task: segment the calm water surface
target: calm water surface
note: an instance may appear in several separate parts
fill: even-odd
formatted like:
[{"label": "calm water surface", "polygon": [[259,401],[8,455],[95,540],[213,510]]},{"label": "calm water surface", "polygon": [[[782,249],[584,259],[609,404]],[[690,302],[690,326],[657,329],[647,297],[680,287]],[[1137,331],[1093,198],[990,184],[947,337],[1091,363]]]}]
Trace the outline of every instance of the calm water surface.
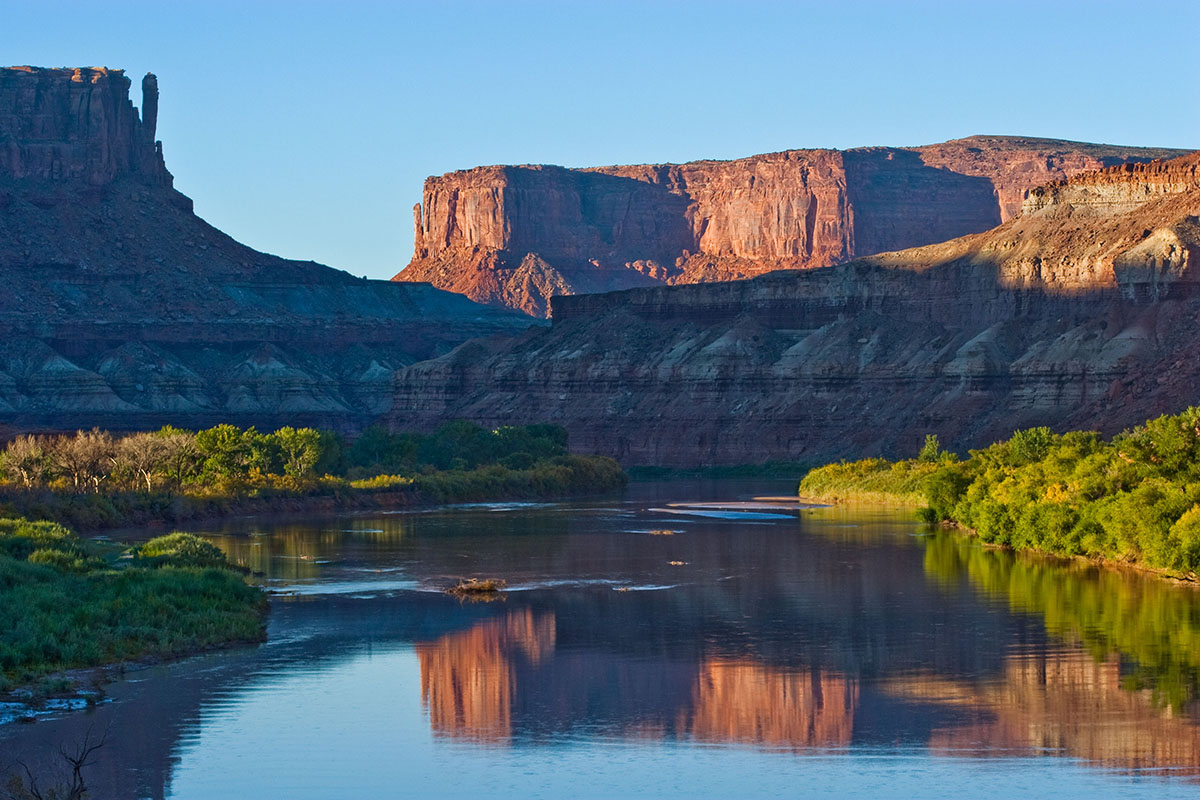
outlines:
[{"label": "calm water surface", "polygon": [[[267,643],[135,673],[109,688],[113,701],[91,711],[0,729],[0,771],[19,758],[44,771],[60,743],[107,731],[108,740],[90,774],[96,797],[219,798],[714,796],[861,797],[1164,797],[1200,795],[1200,714],[1195,700],[1200,663],[1200,593],[1158,580],[988,551],[955,534],[927,531],[902,512],[799,508],[785,504],[723,505],[788,491],[790,484],[726,482],[635,484],[623,499],[595,502],[459,506],[417,513],[355,515],[286,522],[245,521],[202,531],[274,592]],[[440,591],[460,576],[502,576],[511,588],[499,602],[463,604]]]}]

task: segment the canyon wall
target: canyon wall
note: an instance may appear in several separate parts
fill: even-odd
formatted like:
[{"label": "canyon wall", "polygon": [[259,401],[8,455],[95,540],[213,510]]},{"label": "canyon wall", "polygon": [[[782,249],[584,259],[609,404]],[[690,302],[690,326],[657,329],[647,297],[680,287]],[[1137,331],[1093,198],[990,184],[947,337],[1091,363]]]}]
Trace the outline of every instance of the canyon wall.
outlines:
[{"label": "canyon wall", "polygon": [[990,229],[1018,214],[1026,190],[1053,180],[1112,165],[1174,155],[1180,152],[1011,137],[973,137],[925,147],[787,151],[732,161],[574,169],[544,166],[483,167],[427,179],[421,204],[414,209],[415,241],[413,261],[394,280],[427,282],[481,301],[546,316],[551,296],[609,291],[643,286],[733,280],[776,270],[828,266],[866,255],[934,243]]},{"label": "canyon wall", "polygon": [[553,328],[533,330],[511,341],[470,342],[449,355],[400,370],[391,422],[400,428],[461,416],[492,424],[546,420],[568,426],[575,449],[612,455],[626,464],[693,466],[912,454],[928,432],[959,449],[984,444],[1032,424],[1115,430],[1194,403],[1200,395],[1200,302],[1197,298],[1200,221],[1198,155],[1163,163],[1115,168],[1031,192],[1028,211],[988,232],[821,269],[778,271],[745,281],[638,289],[553,299]]},{"label": "canyon wall", "polygon": [[158,100],[157,78],[149,73],[142,80],[143,113],[140,117],[129,96],[130,82],[122,70],[103,68],[47,69],[32,67],[0,68],[0,178],[49,181],[78,181],[94,187],[109,183],[121,174],[138,173],[170,186],[171,178],[165,167],[156,135]]},{"label": "canyon wall", "polygon": [[348,430],[364,426],[391,404],[391,373],[397,367],[444,353],[470,337],[524,330],[530,319],[427,286],[363,280],[315,263],[284,260],[241,245],[194,215],[191,200],[174,189],[155,136],[159,89],[153,75],[144,78],[141,116],[129,100],[130,82],[119,69],[0,68],[0,274],[7,290],[0,294],[0,435],[99,426],[117,429],[154,427],[167,423],[191,427],[229,421],[247,425],[314,424]]}]

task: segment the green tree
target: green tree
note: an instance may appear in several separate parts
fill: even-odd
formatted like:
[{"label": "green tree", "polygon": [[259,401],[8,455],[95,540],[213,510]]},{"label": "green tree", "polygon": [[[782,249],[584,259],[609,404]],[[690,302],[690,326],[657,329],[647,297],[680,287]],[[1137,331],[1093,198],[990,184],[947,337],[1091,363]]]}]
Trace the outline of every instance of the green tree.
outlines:
[{"label": "green tree", "polygon": [[916,460],[921,463],[936,463],[939,459],[941,452],[940,443],[936,434],[927,434],[922,447]]},{"label": "green tree", "polygon": [[294,478],[302,478],[311,476],[322,455],[322,438],[320,432],[311,428],[303,428],[297,429],[289,426],[278,429],[273,435],[280,452],[285,473]]},{"label": "green tree", "polygon": [[195,445],[203,461],[203,474],[208,476],[236,480],[245,478],[252,470],[269,471],[271,463],[271,441],[253,427],[243,430],[231,424],[223,424],[201,431],[195,435]]},{"label": "green tree", "polygon": [[1050,448],[1054,441],[1054,435],[1050,428],[1042,426],[1014,432],[1009,442],[1009,451],[1013,464],[1018,466],[1042,460],[1048,455]]}]

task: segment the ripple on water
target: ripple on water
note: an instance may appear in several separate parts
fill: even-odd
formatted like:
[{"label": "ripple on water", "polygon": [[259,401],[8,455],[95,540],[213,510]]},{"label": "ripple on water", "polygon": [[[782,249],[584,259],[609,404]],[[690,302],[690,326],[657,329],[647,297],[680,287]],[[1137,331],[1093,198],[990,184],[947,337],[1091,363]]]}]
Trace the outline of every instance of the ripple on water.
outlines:
[{"label": "ripple on water", "polygon": [[764,512],[760,511],[744,511],[681,507],[675,508],[652,508],[647,510],[655,513],[676,514],[706,518],[736,521],[743,520],[768,520],[795,519],[797,515]]}]

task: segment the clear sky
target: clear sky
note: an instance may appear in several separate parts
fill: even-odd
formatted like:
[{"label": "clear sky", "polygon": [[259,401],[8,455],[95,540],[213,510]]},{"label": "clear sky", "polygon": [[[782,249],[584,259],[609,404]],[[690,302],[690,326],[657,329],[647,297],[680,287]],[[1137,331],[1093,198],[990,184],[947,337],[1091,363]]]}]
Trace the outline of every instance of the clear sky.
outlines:
[{"label": "clear sky", "polygon": [[411,211],[427,175],[491,163],[550,163],[575,166],[730,158],[791,148],[922,144],[980,133],[1029,135],[1121,144],[1200,147],[1200,72],[1194,46],[1200,27],[1200,2],[849,2],[519,2],[325,2],[250,0],[81,2],[0,0],[0,62],[49,66],[107,65],[128,70],[140,106],[139,76],[153,70],[161,83],[159,134],[176,184],[205,219],[253,247],[289,257],[311,259],[371,277],[391,277],[412,255]]}]

